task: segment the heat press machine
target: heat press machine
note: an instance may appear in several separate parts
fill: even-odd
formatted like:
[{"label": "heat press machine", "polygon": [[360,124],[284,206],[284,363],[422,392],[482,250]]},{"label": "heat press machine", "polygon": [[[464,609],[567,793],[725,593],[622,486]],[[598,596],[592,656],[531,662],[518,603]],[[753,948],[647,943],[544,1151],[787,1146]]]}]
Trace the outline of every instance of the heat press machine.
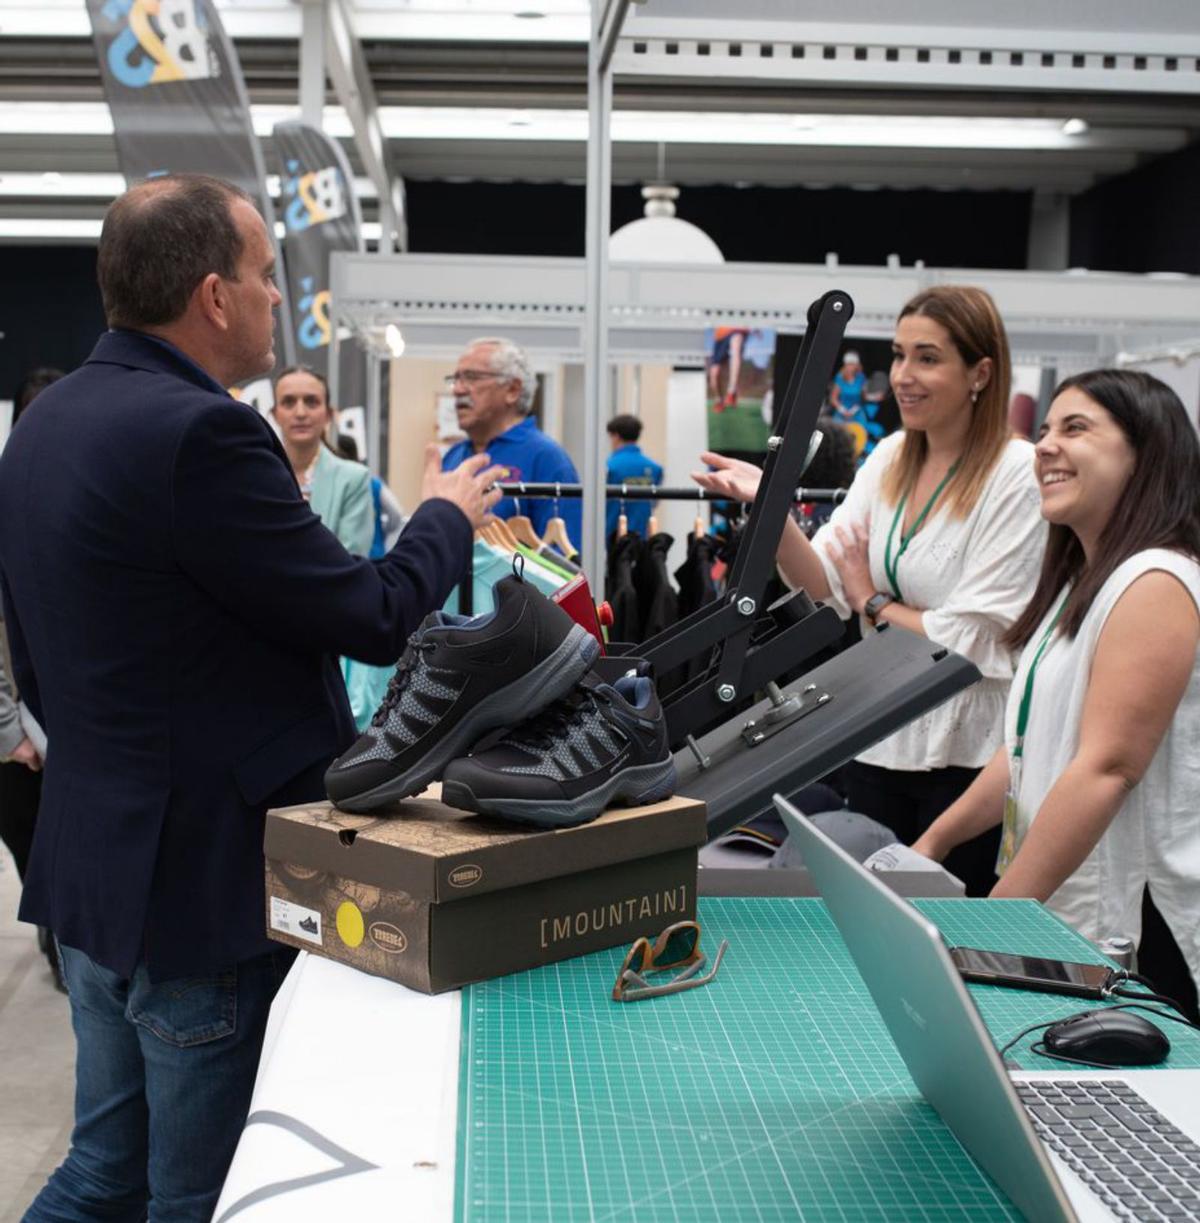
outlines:
[{"label": "heat press machine", "polygon": [[[847,293],[833,290],[812,304],[800,350],[768,448],[763,476],[721,599],[702,608],[624,654],[648,661],[660,677],[682,666],[693,676],[662,699],[679,776],[678,791],[707,802],[710,840],[770,810],[774,792],[790,797],[918,716],[977,682],[981,675],[972,663],[918,634],[888,625],[818,665],[814,659],[842,640],[844,626],[832,608],[816,606],[803,590],[794,591],[765,607],[764,602],[784,524],[809,459],[821,406],[854,305]],[[608,666],[622,665],[618,645]],[[766,696],[747,707],[747,700],[765,692]]]}]

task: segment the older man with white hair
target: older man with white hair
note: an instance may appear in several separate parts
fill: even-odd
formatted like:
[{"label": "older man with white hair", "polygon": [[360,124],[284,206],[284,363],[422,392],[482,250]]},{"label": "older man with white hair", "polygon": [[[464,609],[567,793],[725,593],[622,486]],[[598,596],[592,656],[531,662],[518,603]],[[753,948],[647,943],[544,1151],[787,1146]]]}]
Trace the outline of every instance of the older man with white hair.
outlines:
[{"label": "older man with white hair", "polygon": [[[454,395],[458,423],[467,438],[449,449],[443,460],[443,470],[451,471],[472,455],[487,452],[493,463],[507,469],[506,481],[578,483],[577,471],[565,450],[540,430],[531,415],[537,381],[526,353],[511,341],[497,337],[486,337],[471,341],[446,381]],[[520,503],[520,512],[528,516],[539,535],[555,512],[553,501],[531,499]],[[558,507],[570,538],[578,546],[582,536],[580,500],[564,498]],[[519,512],[512,498],[504,498],[492,512],[506,519]]]}]

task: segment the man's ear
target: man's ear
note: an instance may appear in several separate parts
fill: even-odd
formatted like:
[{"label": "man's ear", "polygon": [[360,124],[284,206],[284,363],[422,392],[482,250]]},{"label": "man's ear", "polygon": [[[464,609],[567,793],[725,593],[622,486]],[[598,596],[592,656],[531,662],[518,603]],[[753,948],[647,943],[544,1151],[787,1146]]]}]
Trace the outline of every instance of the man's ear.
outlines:
[{"label": "man's ear", "polygon": [[193,292],[193,300],[201,315],[209,324],[223,331],[228,330],[230,323],[228,312],[229,303],[225,283],[217,273],[208,273]]}]

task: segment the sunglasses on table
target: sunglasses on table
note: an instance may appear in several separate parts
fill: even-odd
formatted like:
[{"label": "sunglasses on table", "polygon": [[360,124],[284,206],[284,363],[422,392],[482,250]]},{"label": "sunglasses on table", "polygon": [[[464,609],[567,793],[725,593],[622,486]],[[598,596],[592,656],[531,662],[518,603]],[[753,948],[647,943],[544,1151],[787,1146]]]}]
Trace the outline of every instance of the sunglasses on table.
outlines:
[{"label": "sunglasses on table", "polygon": [[[668,927],[652,942],[644,937],[637,939],[626,954],[612,991],[613,1001],[627,1002],[679,992],[708,984],[716,976],[728,944],[727,939],[721,942],[710,972],[702,973],[708,958],[700,949],[700,927],[696,921],[683,921]],[[676,974],[672,979],[658,983],[646,979],[652,975],[670,971]]]}]

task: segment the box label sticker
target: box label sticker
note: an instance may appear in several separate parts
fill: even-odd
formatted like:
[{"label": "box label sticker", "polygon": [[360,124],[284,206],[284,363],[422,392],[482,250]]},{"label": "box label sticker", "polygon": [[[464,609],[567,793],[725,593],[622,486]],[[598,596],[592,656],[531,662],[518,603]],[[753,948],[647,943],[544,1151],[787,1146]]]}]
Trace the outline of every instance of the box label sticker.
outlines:
[{"label": "box label sticker", "polygon": [[468,863],[459,865],[450,871],[448,878],[449,885],[456,888],[465,888],[470,887],[481,881],[483,877],[483,871],[480,866]]},{"label": "box label sticker", "polygon": [[369,928],[370,937],[377,947],[386,953],[396,955],[404,953],[408,945],[408,939],[404,932],[390,922],[375,921]]},{"label": "box label sticker", "polygon": [[270,899],[271,919],[271,928],[317,945],[322,945],[322,918],[319,912],[302,906],[273,895]]}]

